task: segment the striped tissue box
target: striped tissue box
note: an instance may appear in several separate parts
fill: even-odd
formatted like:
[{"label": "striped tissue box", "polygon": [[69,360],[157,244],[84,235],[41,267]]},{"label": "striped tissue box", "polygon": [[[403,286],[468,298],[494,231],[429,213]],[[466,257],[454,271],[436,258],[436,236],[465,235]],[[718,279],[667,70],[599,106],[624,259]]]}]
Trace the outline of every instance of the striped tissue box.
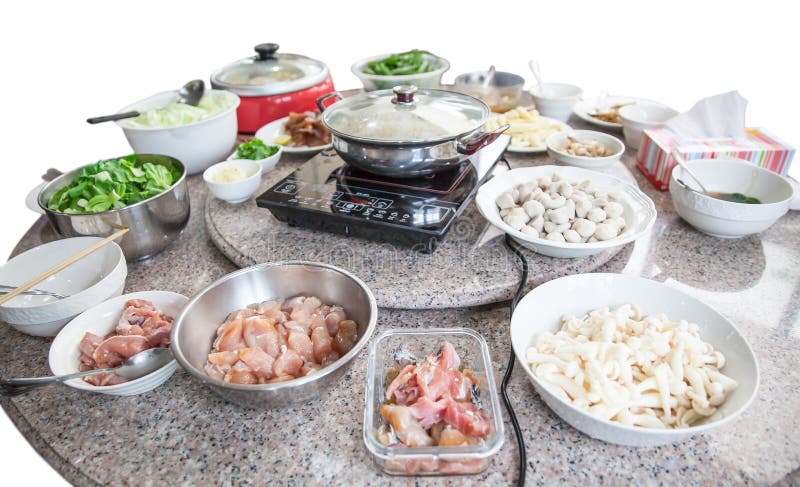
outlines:
[{"label": "striped tissue box", "polygon": [[636,160],[638,167],[656,188],[663,191],[668,189],[671,172],[676,163],[669,153],[675,148],[687,160],[705,158],[729,157],[747,160],[759,166],[780,174],[786,175],[796,150],[761,128],[746,128],[744,137],[740,139],[711,139],[707,140],[687,139],[681,137],[669,128],[661,128],[645,130]]}]

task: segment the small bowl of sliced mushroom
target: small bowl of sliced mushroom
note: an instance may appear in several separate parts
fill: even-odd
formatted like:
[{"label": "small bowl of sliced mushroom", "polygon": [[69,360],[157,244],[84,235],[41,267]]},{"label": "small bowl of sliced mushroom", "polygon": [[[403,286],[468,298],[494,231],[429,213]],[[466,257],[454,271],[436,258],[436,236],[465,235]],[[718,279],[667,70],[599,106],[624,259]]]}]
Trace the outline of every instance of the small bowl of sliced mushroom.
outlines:
[{"label": "small bowl of sliced mushroom", "polygon": [[546,138],[547,151],[550,156],[558,162],[569,165],[581,167],[588,169],[600,169],[605,168],[619,161],[625,150],[625,146],[622,141],[615,137],[602,132],[586,130],[578,130],[567,133],[555,133]]},{"label": "small bowl of sliced mushroom", "polygon": [[656,218],[655,204],[633,184],[609,175],[580,168],[549,165],[514,169],[495,177],[479,188],[476,198],[476,203],[480,212],[491,224],[509,234],[524,246],[538,253],[553,257],[570,258],[587,256],[634,241],[649,232]]}]

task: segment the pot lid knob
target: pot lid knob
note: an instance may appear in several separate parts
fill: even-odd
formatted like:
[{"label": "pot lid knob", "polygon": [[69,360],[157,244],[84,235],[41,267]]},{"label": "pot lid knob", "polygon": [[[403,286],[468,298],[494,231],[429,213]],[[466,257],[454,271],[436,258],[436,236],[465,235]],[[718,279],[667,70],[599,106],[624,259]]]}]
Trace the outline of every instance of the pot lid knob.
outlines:
[{"label": "pot lid knob", "polygon": [[258,55],[258,60],[266,60],[275,58],[275,53],[279,50],[279,45],[275,43],[265,43],[254,46],[256,47],[254,48]]},{"label": "pot lid knob", "polygon": [[400,85],[393,88],[393,92],[395,93],[395,97],[392,101],[393,103],[405,105],[409,105],[414,103],[414,94],[417,90],[417,87],[413,85]]}]

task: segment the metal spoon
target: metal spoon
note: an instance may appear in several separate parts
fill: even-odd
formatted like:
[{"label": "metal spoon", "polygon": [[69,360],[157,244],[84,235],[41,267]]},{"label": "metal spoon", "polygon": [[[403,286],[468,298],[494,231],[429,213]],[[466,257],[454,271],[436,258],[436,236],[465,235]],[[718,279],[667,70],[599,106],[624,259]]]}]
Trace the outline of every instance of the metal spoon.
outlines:
[{"label": "metal spoon", "polygon": [[491,65],[483,81],[482,88],[484,92],[488,89],[492,82],[495,76],[496,70],[495,66]]},{"label": "metal spoon", "polygon": [[[193,106],[197,106],[204,93],[204,81],[199,79],[190,81],[181,87],[178,91],[178,98],[177,102]],[[91,124],[103,123],[103,122],[120,120],[139,116],[141,112],[135,111],[131,111],[110,115],[88,118],[87,122]]]},{"label": "metal spoon", "polygon": [[15,396],[58,382],[64,382],[72,379],[85,377],[98,374],[109,373],[114,373],[130,380],[134,380],[149,374],[168,364],[173,358],[171,350],[167,348],[153,348],[137,353],[126,360],[121,366],[114,368],[101,369],[58,376],[30,378],[16,378],[0,380],[0,396]]},{"label": "metal spoon", "polygon": [[686,162],[677,150],[678,149],[673,149],[670,153],[672,157],[680,167],[694,179],[700,187],[703,193],[708,194],[709,192],[697,176],[688,166]]},{"label": "metal spoon", "polygon": [[[22,294],[31,295],[41,295],[50,296],[59,299],[63,299],[67,297],[67,296],[60,294],[40,289],[33,288],[23,292]],[[7,294],[17,288],[15,286],[9,286],[0,284],[0,295]]]}]

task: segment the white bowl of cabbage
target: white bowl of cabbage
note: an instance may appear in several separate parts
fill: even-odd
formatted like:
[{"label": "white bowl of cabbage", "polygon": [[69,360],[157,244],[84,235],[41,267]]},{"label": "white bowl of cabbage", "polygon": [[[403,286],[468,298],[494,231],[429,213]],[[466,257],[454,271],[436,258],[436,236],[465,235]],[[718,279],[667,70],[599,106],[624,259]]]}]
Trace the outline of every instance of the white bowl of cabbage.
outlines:
[{"label": "white bowl of cabbage", "polygon": [[132,148],[138,153],[168,155],[181,161],[186,167],[189,174],[200,173],[213,164],[225,159],[235,148],[238,128],[236,110],[240,102],[239,97],[231,92],[211,89],[206,91],[197,106],[178,103],[178,92],[174,90],[160,93],[122,108],[119,112],[136,111],[141,112],[138,117],[117,121]]}]

